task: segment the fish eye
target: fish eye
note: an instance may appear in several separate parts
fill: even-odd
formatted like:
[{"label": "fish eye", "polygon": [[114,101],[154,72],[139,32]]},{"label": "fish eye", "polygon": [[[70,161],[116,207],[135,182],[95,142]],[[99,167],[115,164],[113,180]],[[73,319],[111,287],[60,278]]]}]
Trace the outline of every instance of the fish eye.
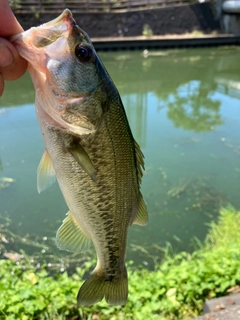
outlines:
[{"label": "fish eye", "polygon": [[84,46],[80,44],[76,46],[75,51],[76,56],[80,62],[89,62],[92,57],[93,53],[92,49],[86,46]]}]

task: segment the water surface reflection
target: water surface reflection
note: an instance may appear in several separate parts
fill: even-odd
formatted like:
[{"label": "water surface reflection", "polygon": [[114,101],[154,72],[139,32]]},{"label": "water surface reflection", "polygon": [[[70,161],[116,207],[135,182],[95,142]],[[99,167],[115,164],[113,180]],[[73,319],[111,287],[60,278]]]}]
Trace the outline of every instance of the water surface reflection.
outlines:
[{"label": "water surface reflection", "polygon": [[[101,53],[101,57],[120,92],[135,137],[145,154],[146,166],[142,190],[148,205],[150,218],[148,226],[144,228],[133,226],[130,231],[129,242],[128,259],[135,259],[138,263],[151,264],[161,255],[162,248],[169,241],[175,251],[193,249],[193,237],[204,239],[207,229],[207,223],[217,216],[219,207],[230,201],[238,210],[240,206],[239,190],[240,186],[240,72],[239,58],[240,48],[223,48],[195,49],[149,52],[148,57],[144,58],[141,52]],[[17,82],[9,83],[3,96],[0,100],[0,150],[1,166],[0,177],[12,177],[16,182],[0,191],[1,213],[12,220],[11,230],[22,237],[28,233],[40,237],[53,237],[67,210],[57,185],[40,195],[36,192],[36,169],[44,148],[36,118],[33,103],[34,92],[28,76]]]}]

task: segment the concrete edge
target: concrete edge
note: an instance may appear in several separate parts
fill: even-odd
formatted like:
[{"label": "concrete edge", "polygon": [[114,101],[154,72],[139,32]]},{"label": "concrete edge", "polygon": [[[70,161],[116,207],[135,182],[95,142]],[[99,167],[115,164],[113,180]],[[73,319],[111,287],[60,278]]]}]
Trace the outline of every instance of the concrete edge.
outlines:
[{"label": "concrete edge", "polygon": [[240,45],[240,36],[228,35],[223,34],[221,35],[206,35],[198,37],[191,37],[183,35],[175,36],[165,36],[139,37],[105,38],[92,38],[92,41],[96,50],[102,51],[115,50],[122,50],[155,49],[176,48],[199,47],[217,46],[226,45]]}]

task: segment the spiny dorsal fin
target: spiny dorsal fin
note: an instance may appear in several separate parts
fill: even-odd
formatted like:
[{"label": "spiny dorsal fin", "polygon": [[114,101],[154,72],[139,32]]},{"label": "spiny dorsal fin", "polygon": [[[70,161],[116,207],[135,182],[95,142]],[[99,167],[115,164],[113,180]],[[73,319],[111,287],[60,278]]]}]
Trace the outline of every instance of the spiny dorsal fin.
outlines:
[{"label": "spiny dorsal fin", "polygon": [[47,150],[45,150],[39,164],[37,171],[37,189],[39,193],[40,193],[45,190],[49,187],[54,183],[56,179],[55,172],[51,158]]},{"label": "spiny dorsal fin", "polygon": [[69,152],[71,153],[74,158],[85,172],[89,175],[94,182],[96,182],[96,178],[95,169],[88,155],[79,143],[75,143],[73,147],[68,148]]},{"label": "spiny dorsal fin", "polygon": [[62,224],[58,230],[56,236],[56,244],[58,248],[62,250],[66,250],[72,252],[79,253],[83,251],[88,249],[91,243],[90,239],[83,230],[79,224],[74,217],[74,216],[71,211],[69,211],[66,218],[64,219]]},{"label": "spiny dorsal fin", "polygon": [[140,198],[138,206],[138,210],[135,218],[133,222],[133,224],[137,224],[143,226],[145,226],[146,225],[148,221],[148,217],[147,208],[145,203],[141,194],[140,193]]},{"label": "spiny dorsal fin", "polygon": [[136,162],[137,175],[139,184],[141,184],[143,174],[144,166],[144,156],[140,148],[140,147],[136,141],[134,141],[135,148]]}]

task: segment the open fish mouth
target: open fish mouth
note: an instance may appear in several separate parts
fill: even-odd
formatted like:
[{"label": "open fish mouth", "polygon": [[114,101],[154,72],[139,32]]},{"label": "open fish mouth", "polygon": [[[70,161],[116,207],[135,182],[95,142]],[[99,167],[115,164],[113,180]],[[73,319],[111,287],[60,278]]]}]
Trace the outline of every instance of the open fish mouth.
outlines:
[{"label": "open fish mouth", "polygon": [[[84,33],[77,25],[70,10],[66,9],[60,16],[53,20],[37,27],[33,27],[26,31],[11,38],[12,43],[16,46],[21,56],[26,59],[29,63],[28,69],[31,75],[38,97],[39,102],[36,106],[37,111],[40,112],[40,109],[44,109],[45,113],[57,124],[62,128],[68,129],[75,134],[88,134],[92,132],[92,126],[85,128],[76,113],[70,112],[68,117],[64,116],[66,109],[76,109],[78,104],[81,104],[89,96],[89,91],[73,90],[74,83],[76,81],[71,81],[71,75],[75,68],[74,63],[76,59],[74,52],[75,44],[79,41],[78,38],[84,38]],[[83,127],[79,128],[80,122]],[[74,121],[79,124],[73,124]]]},{"label": "open fish mouth", "polygon": [[54,19],[37,27],[33,27],[26,31],[20,34],[15,35],[10,38],[10,42],[18,42],[19,39],[23,39],[26,44],[28,38],[32,37],[33,41],[31,41],[34,46],[38,47],[43,47],[55,41],[61,35],[69,30],[74,26],[76,26],[76,22],[73,18],[71,11],[69,9],[65,9],[61,15]]},{"label": "open fish mouth", "polygon": [[[68,27],[71,26],[76,25],[76,23],[70,10],[69,9],[65,9],[62,13],[62,14],[58,16],[58,17],[54,19],[49,22],[46,23],[41,26],[42,27],[46,29],[50,29],[52,27],[61,27],[59,28],[63,27],[62,24],[65,23]],[[64,31],[65,29],[61,30]]]},{"label": "open fish mouth", "polygon": [[[48,55],[52,58],[57,57],[60,50],[66,54],[66,55],[70,53],[66,45],[68,38],[73,28],[76,24],[71,12],[69,9],[65,9],[62,14],[55,19],[40,26],[32,28],[20,34],[15,35],[10,38],[10,40],[17,48],[22,57],[34,64],[35,61],[41,65],[40,61],[44,62]],[[51,46],[50,53],[49,51],[48,46],[53,44],[56,43],[56,46]],[[47,56],[43,59],[43,55]]]}]

